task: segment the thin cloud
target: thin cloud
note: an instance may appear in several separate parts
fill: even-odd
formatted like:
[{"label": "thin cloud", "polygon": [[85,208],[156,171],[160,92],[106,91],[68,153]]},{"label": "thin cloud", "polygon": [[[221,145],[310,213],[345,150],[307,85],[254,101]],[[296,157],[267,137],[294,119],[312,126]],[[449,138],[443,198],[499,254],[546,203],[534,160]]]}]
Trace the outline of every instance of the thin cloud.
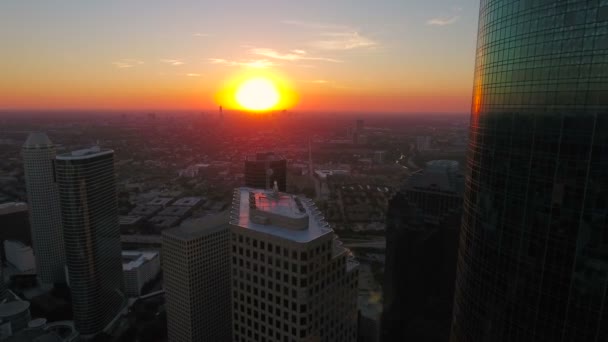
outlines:
[{"label": "thin cloud", "polygon": [[209,58],[208,61],[213,64],[217,64],[222,65],[233,67],[245,67],[261,69],[268,68],[279,65],[278,64],[266,59],[252,60],[244,61],[240,61],[230,60],[218,58]]},{"label": "thin cloud", "polygon": [[285,20],[281,23],[288,25],[296,26],[315,31],[317,31],[315,35],[319,38],[309,44],[314,48],[324,50],[348,50],[360,48],[370,48],[378,45],[378,43],[372,39],[363,35],[355,28],[344,25],[313,22],[294,20]]},{"label": "thin cloud", "polygon": [[130,68],[139,65],[143,64],[144,62],[140,60],[134,59],[122,59],[111,63],[118,68]]},{"label": "thin cloud", "polygon": [[289,53],[281,53],[273,49],[265,48],[254,48],[249,51],[253,54],[274,59],[290,61],[311,60],[324,61],[337,63],[342,61],[330,58],[312,56],[308,56],[304,50],[293,50]]},{"label": "thin cloud", "polygon": [[282,23],[288,25],[297,26],[312,29],[329,30],[333,30],[348,29],[348,27],[343,25],[331,24],[315,22],[296,20],[283,20]]},{"label": "thin cloud", "polygon": [[202,74],[194,73],[187,73],[186,76],[189,77],[200,77],[201,75]]},{"label": "thin cloud", "polygon": [[321,34],[324,38],[311,43],[312,46],[319,49],[330,50],[350,50],[360,48],[368,48],[376,46],[378,43],[369,38],[363,36],[354,30],[349,32],[330,32]]},{"label": "thin cloud", "polygon": [[163,64],[164,63],[174,66],[179,66],[184,64],[184,62],[182,60],[178,59],[162,59],[160,60]]},{"label": "thin cloud", "polygon": [[432,18],[427,21],[428,26],[429,25],[440,26],[444,26],[453,24],[457,22],[460,18],[460,16],[456,15],[452,15],[454,16],[447,16]]}]

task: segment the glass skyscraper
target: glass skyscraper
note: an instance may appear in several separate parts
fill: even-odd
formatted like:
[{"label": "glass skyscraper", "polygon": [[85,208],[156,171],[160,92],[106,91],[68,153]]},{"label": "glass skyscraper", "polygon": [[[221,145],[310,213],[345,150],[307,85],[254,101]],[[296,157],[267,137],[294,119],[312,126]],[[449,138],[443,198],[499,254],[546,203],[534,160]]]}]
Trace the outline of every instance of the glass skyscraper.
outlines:
[{"label": "glass skyscraper", "polygon": [[608,341],[608,0],[481,0],[475,78],[471,120],[463,219],[461,233],[451,340],[455,342],[476,341]]},{"label": "glass skyscraper", "polygon": [[69,284],[71,293],[74,320],[77,330],[83,335],[93,335],[101,332],[112,320],[125,304],[120,235],[117,206],[113,151],[92,148],[59,155],[56,159],[56,172],[59,189]]}]

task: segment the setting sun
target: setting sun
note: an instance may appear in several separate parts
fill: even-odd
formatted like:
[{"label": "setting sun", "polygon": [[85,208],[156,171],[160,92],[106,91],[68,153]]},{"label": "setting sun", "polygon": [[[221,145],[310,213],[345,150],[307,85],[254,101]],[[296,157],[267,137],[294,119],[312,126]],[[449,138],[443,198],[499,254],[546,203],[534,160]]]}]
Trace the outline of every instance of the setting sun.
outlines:
[{"label": "setting sun", "polygon": [[235,97],[239,105],[249,110],[260,111],[271,109],[279,102],[280,96],[276,87],[270,80],[262,78],[254,78],[256,79],[251,79],[244,82],[239,86],[236,92]]}]

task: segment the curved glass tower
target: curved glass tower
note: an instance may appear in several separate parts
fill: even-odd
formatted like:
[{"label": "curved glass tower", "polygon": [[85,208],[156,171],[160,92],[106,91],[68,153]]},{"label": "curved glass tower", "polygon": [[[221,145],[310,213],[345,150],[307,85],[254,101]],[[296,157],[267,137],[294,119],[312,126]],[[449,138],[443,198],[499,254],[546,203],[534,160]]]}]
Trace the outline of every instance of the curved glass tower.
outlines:
[{"label": "curved glass tower", "polygon": [[461,233],[451,340],[455,342],[474,341],[608,341],[608,0],[518,0],[482,0],[481,3],[463,219]]}]

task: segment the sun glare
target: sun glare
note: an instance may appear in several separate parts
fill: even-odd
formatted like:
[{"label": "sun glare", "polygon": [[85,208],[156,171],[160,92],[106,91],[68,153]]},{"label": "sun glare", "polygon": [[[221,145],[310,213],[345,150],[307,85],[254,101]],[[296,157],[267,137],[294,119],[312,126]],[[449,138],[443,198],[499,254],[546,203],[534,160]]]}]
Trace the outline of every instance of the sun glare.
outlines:
[{"label": "sun glare", "polygon": [[271,109],[277,105],[280,99],[280,94],[276,87],[270,80],[263,78],[256,78],[247,80],[240,84],[235,94],[236,102],[246,109],[254,111],[262,111]]}]

